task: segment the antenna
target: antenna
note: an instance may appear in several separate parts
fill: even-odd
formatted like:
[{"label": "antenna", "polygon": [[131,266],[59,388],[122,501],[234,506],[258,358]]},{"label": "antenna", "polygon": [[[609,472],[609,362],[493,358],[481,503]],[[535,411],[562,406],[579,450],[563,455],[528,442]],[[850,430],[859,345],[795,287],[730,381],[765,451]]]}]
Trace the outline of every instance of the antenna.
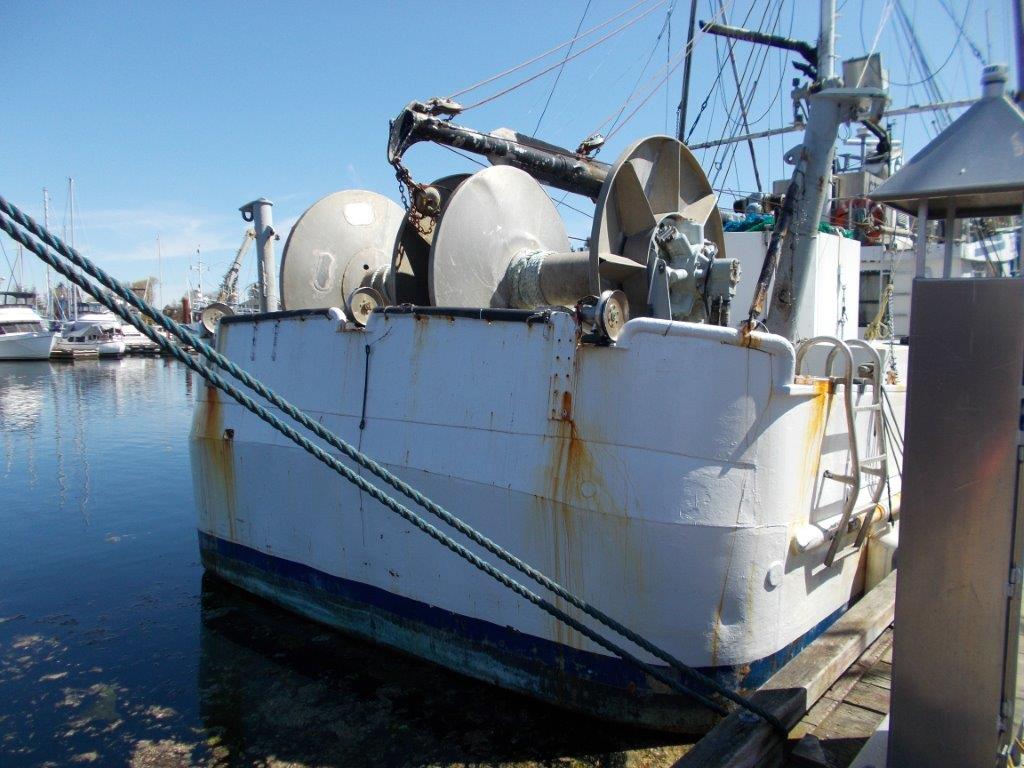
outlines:
[{"label": "antenna", "polygon": [[204,297],[202,282],[202,274],[204,271],[208,271],[209,267],[202,261],[201,254],[201,250],[199,246],[197,246],[195,251],[197,259],[195,265],[190,266],[191,269],[197,272],[197,301],[203,301]]}]

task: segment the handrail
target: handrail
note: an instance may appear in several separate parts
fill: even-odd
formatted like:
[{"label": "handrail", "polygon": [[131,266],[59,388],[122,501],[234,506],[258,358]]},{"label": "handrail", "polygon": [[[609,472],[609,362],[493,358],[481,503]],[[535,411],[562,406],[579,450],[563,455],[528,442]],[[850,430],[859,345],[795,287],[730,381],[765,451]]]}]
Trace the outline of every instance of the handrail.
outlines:
[{"label": "handrail", "polygon": [[802,342],[796,352],[795,370],[799,375],[806,354],[812,347],[822,344],[829,344],[834,347],[829,353],[826,363],[826,372],[829,378],[833,378],[831,374],[836,354],[841,353],[847,365],[842,381],[844,388],[844,407],[847,423],[851,472],[849,475],[837,475],[829,471],[824,472],[824,477],[847,484],[850,488],[844,504],[839,526],[832,540],[824,562],[827,567],[831,567],[835,559],[843,532],[848,528],[861,488],[861,469],[857,441],[852,392],[853,386],[854,358],[849,346],[839,338],[828,336],[817,336]]}]

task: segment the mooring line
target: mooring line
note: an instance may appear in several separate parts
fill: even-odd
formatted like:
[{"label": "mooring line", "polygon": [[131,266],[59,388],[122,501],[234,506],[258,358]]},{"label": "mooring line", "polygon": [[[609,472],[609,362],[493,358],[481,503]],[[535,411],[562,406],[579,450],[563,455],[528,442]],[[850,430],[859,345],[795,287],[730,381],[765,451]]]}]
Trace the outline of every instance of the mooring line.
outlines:
[{"label": "mooring line", "polygon": [[[666,663],[672,668],[760,717],[782,733],[787,730],[775,716],[704,674],[685,664],[566,590],[406,484],[383,467],[324,428],[210,347],[189,330],[162,314],[0,196],[0,210],[126,302],[137,308],[166,330],[245,384],[300,424],[473,541],[600,623]],[[592,630],[481,559],[390,497],[300,435],[227,382],[215,372],[200,364],[101,291],[97,293],[87,280],[59,261],[46,249],[16,229],[10,221],[0,215],[0,227],[47,263],[76,284],[98,297],[102,303],[164,349],[224,392],[383,504],[510,589],[617,655],[679,692],[691,697],[720,714],[726,711],[715,702],[673,680]]]}]

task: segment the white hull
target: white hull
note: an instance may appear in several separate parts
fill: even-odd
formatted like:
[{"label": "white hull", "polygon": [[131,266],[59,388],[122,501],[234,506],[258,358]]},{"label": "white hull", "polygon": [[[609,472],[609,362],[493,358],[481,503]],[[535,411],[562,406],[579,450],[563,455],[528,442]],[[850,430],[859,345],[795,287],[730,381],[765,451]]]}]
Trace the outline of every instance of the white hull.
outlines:
[{"label": "white hull", "polygon": [[[323,313],[223,321],[217,345],[224,352],[299,407],[499,543],[589,602],[691,665],[707,669],[734,688],[757,686],[863,590],[863,549],[824,567],[825,547],[797,554],[792,541],[803,525],[836,519],[845,487],[821,476],[827,468],[842,474],[849,460],[841,397],[826,380],[795,382],[793,348],[780,337],[758,335],[752,347],[741,346],[735,330],[646,319],[630,321],[615,347],[579,346],[572,317],[556,312],[548,323],[502,322],[432,313],[373,316],[365,330],[343,330]],[[206,566],[224,577],[308,615],[489,680],[609,717],[682,730],[706,728],[703,712],[686,721],[676,702],[674,723],[642,697],[660,692],[657,682],[598,674],[612,660],[597,646],[517,597],[360,493],[239,406],[205,387],[192,429],[192,462]],[[537,650],[539,669],[527,675],[515,662],[522,637],[569,656],[583,672],[573,677]],[[604,685],[628,687],[634,704],[599,706],[578,691],[599,677]],[[352,618],[352,605],[335,606],[331,590],[366,595],[369,624]],[[412,634],[399,631],[420,615],[418,606],[459,618],[441,630],[425,619]],[[864,446],[875,412],[860,411],[857,426]],[[472,639],[489,627],[508,633],[503,641]],[[363,401],[367,345],[371,346],[367,401]],[[856,402],[869,402],[869,386],[856,388]],[[444,647],[465,642],[456,662]],[[890,391],[902,413],[902,390]]]},{"label": "white hull", "polygon": [[35,332],[8,334],[0,336],[0,360],[45,360],[49,358],[55,342],[55,333],[47,331],[45,332]]},{"label": "white hull", "polygon": [[120,357],[126,354],[127,346],[124,341],[81,342],[71,342],[64,340],[58,340],[55,345],[55,351],[67,353],[78,356]]}]

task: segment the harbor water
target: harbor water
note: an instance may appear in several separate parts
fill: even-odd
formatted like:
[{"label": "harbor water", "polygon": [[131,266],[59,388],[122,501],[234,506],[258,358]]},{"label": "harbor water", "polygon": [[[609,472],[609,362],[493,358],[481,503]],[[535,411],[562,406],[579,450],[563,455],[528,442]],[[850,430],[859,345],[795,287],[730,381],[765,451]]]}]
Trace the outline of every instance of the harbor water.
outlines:
[{"label": "harbor water", "polygon": [[610,726],[478,683],[307,622],[204,575],[198,557],[187,439],[195,393],[204,383],[174,360],[130,359],[73,363],[0,363],[0,766],[103,765],[162,766],[195,765],[559,765],[668,766],[686,750],[676,737]]}]

